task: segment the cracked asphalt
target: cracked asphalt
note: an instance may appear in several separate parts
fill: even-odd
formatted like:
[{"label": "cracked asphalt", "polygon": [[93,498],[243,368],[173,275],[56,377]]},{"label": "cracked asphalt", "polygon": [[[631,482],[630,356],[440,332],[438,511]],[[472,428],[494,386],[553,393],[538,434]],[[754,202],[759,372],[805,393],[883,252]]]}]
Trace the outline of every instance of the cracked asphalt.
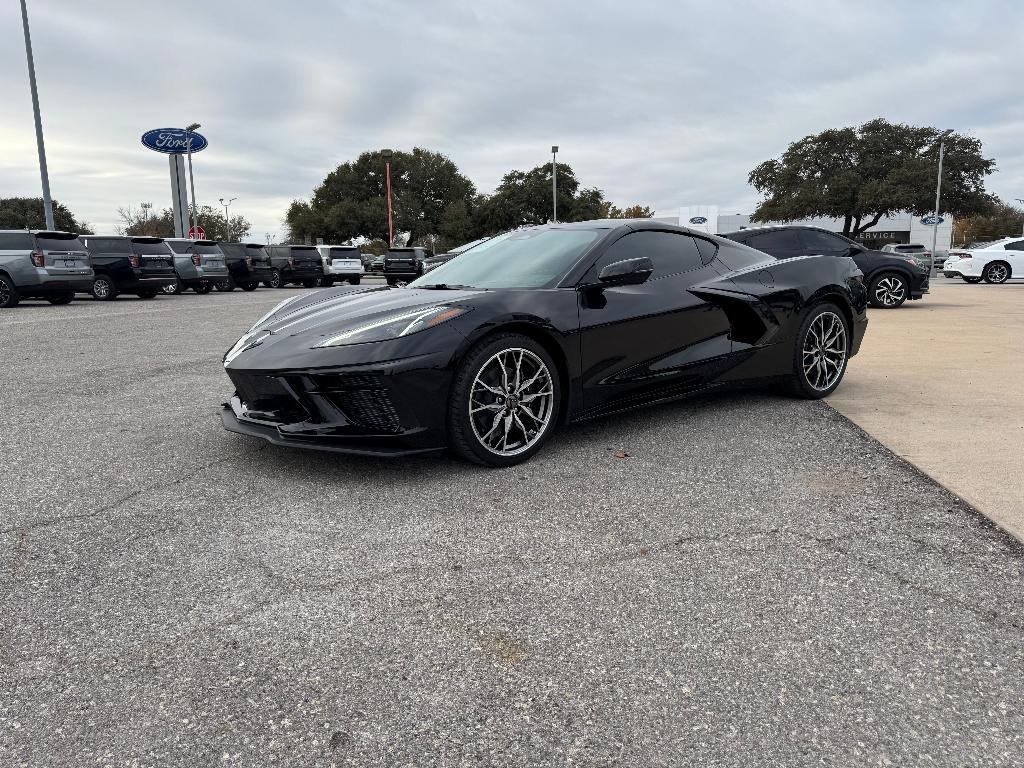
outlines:
[{"label": "cracked asphalt", "polygon": [[444,457],[392,463],[292,451],[222,431],[216,408],[231,393],[219,357],[238,335],[289,291],[76,303],[63,308],[30,302],[0,317],[0,766],[757,766],[880,765],[1015,766],[1024,762],[1023,547],[821,403],[788,400],[764,393],[721,394],[564,429],[533,462],[504,471],[487,470]]}]

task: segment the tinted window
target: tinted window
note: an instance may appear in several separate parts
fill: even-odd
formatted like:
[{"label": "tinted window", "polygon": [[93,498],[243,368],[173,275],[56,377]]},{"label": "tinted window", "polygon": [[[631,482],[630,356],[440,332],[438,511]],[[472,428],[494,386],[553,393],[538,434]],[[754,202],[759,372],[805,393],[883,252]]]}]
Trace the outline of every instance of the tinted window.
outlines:
[{"label": "tinted window", "polygon": [[0,250],[32,250],[34,247],[34,241],[32,235],[28,233],[0,233]]},{"label": "tinted window", "polygon": [[811,253],[833,252],[838,251],[845,251],[849,250],[850,244],[836,236],[828,233],[816,230],[801,230],[799,234],[803,241],[805,249]]},{"label": "tinted window", "polygon": [[168,241],[168,244],[175,253],[180,254],[190,254],[192,245],[191,241]]},{"label": "tinted window", "polygon": [[88,250],[78,237],[67,238],[65,237],[57,237],[37,236],[37,242],[40,248],[45,251],[53,250],[58,251],[84,251]]},{"label": "tinted window", "polygon": [[694,237],[694,241],[699,251],[703,261],[706,264],[710,263],[714,257],[718,246],[714,243],[703,239]]},{"label": "tinted window", "polygon": [[132,248],[133,252],[143,255],[168,255],[168,249],[165,243],[158,241],[132,240]]},{"label": "tinted window", "polygon": [[1014,250],[1012,251],[1024,250],[1024,240],[1019,241],[1008,243],[1004,246],[1004,250]]},{"label": "tinted window", "polygon": [[355,258],[359,257],[360,253],[359,249],[354,247],[336,247],[329,250],[332,257],[345,258]]},{"label": "tinted window", "polygon": [[86,242],[89,249],[99,253],[130,253],[129,240],[108,238],[88,238]]},{"label": "tinted window", "polygon": [[222,252],[227,256],[234,258],[244,258],[246,255],[246,248],[240,244],[234,243],[221,243],[219,246]]},{"label": "tinted window", "polygon": [[719,246],[717,253],[717,260],[730,270],[741,269],[751,265],[773,260],[772,256],[763,252],[738,244],[725,243]]},{"label": "tinted window", "polygon": [[907,253],[918,253],[923,252],[926,250],[924,246],[920,245],[900,245],[892,247],[896,252]]},{"label": "tinted window", "polygon": [[195,244],[195,251],[201,254],[213,254],[220,255],[221,253],[218,245],[214,244]]},{"label": "tinted window", "polygon": [[650,280],[676,274],[703,266],[701,254],[691,236],[664,232],[643,231],[628,234],[612,244],[600,258],[594,268],[595,277],[604,266],[620,261],[643,257],[650,258],[655,266]]},{"label": "tinted window", "polygon": [[792,251],[802,250],[802,245],[793,230],[774,230],[753,235],[746,240],[746,244],[754,248],[768,252],[773,250]]}]

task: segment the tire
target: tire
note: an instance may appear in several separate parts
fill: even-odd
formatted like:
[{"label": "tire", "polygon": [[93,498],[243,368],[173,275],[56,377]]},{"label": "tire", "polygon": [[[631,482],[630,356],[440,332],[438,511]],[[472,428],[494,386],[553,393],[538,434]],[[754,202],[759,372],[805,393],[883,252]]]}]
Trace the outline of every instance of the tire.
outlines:
[{"label": "tire", "polygon": [[118,294],[117,288],[114,280],[107,275],[100,274],[96,275],[90,288],[90,292],[94,299],[101,301],[110,301],[116,298]]},{"label": "tire", "polygon": [[896,308],[904,304],[910,293],[908,280],[900,274],[893,272],[886,272],[873,277],[869,289],[869,302],[872,307],[890,309]]},{"label": "tire", "polygon": [[332,278],[323,277],[319,279],[318,283],[320,287],[328,288],[333,286],[334,282]]},{"label": "tire", "polygon": [[[494,467],[506,467],[521,463],[539,451],[555,428],[559,413],[561,392],[558,369],[548,352],[531,338],[516,333],[503,333],[483,339],[462,360],[453,380],[447,418],[449,447],[455,454],[471,462]],[[518,366],[520,379],[518,391],[513,379]],[[504,382],[500,374],[503,367],[506,373]]]},{"label": "tire", "polygon": [[176,278],[175,282],[161,287],[160,291],[166,295],[180,295],[185,289],[183,284],[180,279]]},{"label": "tire", "polygon": [[234,290],[235,284],[231,278],[218,281],[213,284],[215,289],[219,292],[230,292]]},{"label": "tire", "polygon": [[248,282],[241,285],[242,290],[246,292],[250,292],[256,290],[259,284],[258,282],[254,281],[252,282]]},{"label": "tire", "polygon": [[206,282],[197,283],[191,287],[196,294],[203,295],[209,294],[213,289],[213,284]]},{"label": "tire", "polygon": [[264,284],[268,287],[277,289],[284,288],[285,286],[280,270],[274,269],[273,268],[270,279]]},{"label": "tire", "polygon": [[1006,262],[1000,261],[994,261],[985,266],[982,277],[987,284],[1001,284],[1006,282],[1011,276],[1011,268]]},{"label": "tire", "polygon": [[317,287],[318,283],[318,279],[308,279],[302,281],[303,287],[307,288],[313,288]]},{"label": "tire", "polygon": [[66,305],[71,303],[74,298],[74,291],[68,291],[60,294],[46,297],[48,302],[53,305]]},{"label": "tire", "polygon": [[354,277],[349,279],[349,284],[353,286],[358,286],[361,282],[361,278],[359,277]]},{"label": "tire", "polygon": [[157,296],[157,290],[145,290],[137,293],[138,298],[146,300],[152,299]]},{"label": "tire", "polygon": [[[806,399],[821,399],[834,391],[843,378],[849,360],[850,328],[844,313],[833,303],[821,303],[810,308],[801,325],[794,345],[793,374],[786,389],[790,395]],[[816,337],[825,332],[827,342],[831,330],[842,327],[841,357],[833,353],[820,354],[821,345],[815,343]],[[834,361],[833,366],[812,366],[809,371],[805,367],[805,359],[811,362],[806,353],[809,348],[818,351],[815,359],[826,358]],[[828,375],[828,380],[821,380],[822,372]],[[839,350],[839,344],[825,346]],[[839,366],[836,372],[835,363]]]},{"label": "tire", "polygon": [[963,277],[964,282],[971,284],[976,284],[981,282],[982,278],[978,277]]},{"label": "tire", "polygon": [[386,277],[387,285],[391,286],[395,286],[398,281],[396,278],[390,277]]},{"label": "tire", "polygon": [[0,274],[0,308],[12,308],[18,305],[20,298],[20,294],[13,282],[7,275]]}]

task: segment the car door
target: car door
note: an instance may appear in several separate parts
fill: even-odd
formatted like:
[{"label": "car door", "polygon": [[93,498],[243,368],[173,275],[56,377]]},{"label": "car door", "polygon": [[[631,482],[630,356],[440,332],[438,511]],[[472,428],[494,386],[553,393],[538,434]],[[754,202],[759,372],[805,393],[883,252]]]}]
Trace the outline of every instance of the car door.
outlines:
[{"label": "car door", "polygon": [[[690,285],[720,276],[716,268],[705,264],[691,236],[674,232],[648,230],[629,233],[612,243],[600,256],[579,285],[579,302],[581,365],[584,409],[591,412],[658,398],[701,386],[713,375],[711,361],[731,353],[728,318],[720,308],[688,292]],[[652,275],[643,284],[602,288],[598,278],[601,269],[609,264],[640,257],[650,258],[655,266]]]},{"label": "car door", "polygon": [[1005,257],[1011,268],[1011,277],[1016,278],[1024,278],[1024,239],[1017,241],[1004,244]]}]

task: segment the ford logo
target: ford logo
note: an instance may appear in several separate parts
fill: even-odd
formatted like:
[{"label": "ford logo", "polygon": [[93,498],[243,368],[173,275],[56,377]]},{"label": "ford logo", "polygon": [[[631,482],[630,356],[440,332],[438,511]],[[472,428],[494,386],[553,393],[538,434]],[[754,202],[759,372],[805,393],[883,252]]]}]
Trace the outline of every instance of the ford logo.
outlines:
[{"label": "ford logo", "polygon": [[933,226],[938,223],[939,224],[944,223],[944,217],[937,217],[933,215],[929,215],[922,218],[921,223],[927,226]]},{"label": "ford logo", "polygon": [[173,128],[162,128],[148,131],[142,135],[141,140],[142,144],[155,151],[168,154],[185,154],[188,150],[188,140],[191,136],[191,149],[193,153],[205,149],[208,143],[205,137],[196,132],[187,132],[183,129]]},{"label": "ford logo", "polygon": [[698,225],[702,225],[707,223],[707,218],[702,216],[696,216],[689,219],[690,224]]}]

